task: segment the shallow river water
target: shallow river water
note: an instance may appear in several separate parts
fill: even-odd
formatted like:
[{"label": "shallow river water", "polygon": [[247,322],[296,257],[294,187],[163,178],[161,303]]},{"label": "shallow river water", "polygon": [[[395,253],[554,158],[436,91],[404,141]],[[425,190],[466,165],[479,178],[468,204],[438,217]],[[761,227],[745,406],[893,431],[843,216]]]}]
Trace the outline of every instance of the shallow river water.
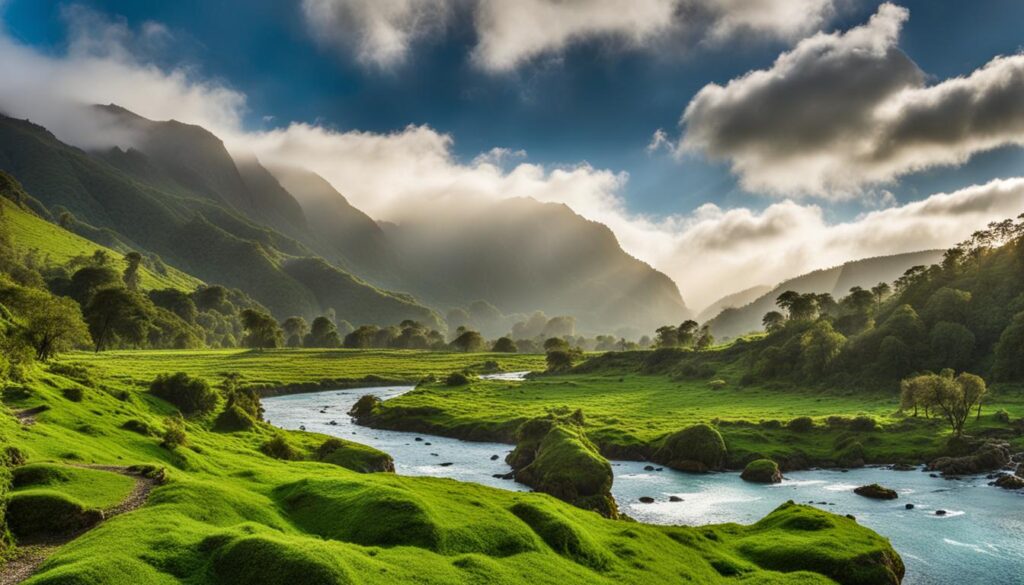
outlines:
[{"label": "shallow river water", "polygon": [[[670,470],[646,471],[644,462],[612,461],[615,477],[612,492],[624,513],[647,523],[695,525],[726,522],[753,523],[787,500],[810,503],[837,514],[853,514],[859,522],[890,538],[908,568],[904,584],[921,585],[1018,585],[1024,583],[1024,494],[990,487],[984,477],[955,480],[936,479],[920,471],[898,472],[880,468],[865,468],[842,472],[835,470],[792,471],[780,485],[759,485],[741,481],[738,473],[688,474]],[[479,443],[422,434],[380,430],[355,425],[346,413],[361,395],[372,394],[386,400],[410,391],[412,387],[382,387],[298,394],[263,399],[267,420],[282,428],[307,430],[336,436],[372,446],[392,455],[398,474],[445,477],[511,490],[528,491],[528,487],[492,476],[511,471],[504,458],[512,446],[498,443]],[[877,501],[854,495],[854,487],[875,482],[897,490],[901,496],[895,501]],[[639,503],[640,496],[654,497],[654,504]],[[683,502],[668,502],[673,495],[683,498]],[[939,508],[948,512],[945,516],[934,515]],[[907,502],[916,506],[911,510],[904,509]]]}]

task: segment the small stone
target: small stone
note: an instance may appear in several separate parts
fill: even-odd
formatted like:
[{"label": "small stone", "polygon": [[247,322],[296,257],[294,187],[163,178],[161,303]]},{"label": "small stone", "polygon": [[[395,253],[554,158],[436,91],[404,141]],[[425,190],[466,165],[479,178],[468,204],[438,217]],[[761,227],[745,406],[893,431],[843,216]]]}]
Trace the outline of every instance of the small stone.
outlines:
[{"label": "small stone", "polygon": [[650,504],[655,502],[654,498],[647,496],[642,496],[638,499],[641,503]]},{"label": "small stone", "polygon": [[424,440],[420,437],[416,437],[415,436],[414,441],[418,442],[422,442]]},{"label": "small stone", "polygon": [[429,442],[425,442],[424,445],[429,446],[433,444]]},{"label": "small stone", "polygon": [[499,456],[497,455],[492,455],[490,458],[491,461],[495,461],[499,459]]},{"label": "small stone", "polygon": [[437,453],[431,453],[430,455],[436,457],[440,455]]},{"label": "small stone", "polygon": [[851,514],[848,514],[844,516],[854,521],[856,521],[856,520],[855,516]]},{"label": "small stone", "polygon": [[655,468],[655,471],[659,471],[657,472],[663,471],[663,468],[662,467],[659,467]]},{"label": "small stone", "polygon": [[947,511],[942,509],[939,509],[935,511],[935,515],[940,516],[945,516],[947,513]]},{"label": "small stone", "polygon": [[669,501],[672,502],[681,502],[684,500],[681,498],[673,495],[669,497]]},{"label": "small stone", "polygon": [[438,464],[442,467],[447,467],[453,465],[453,462],[445,462]]},{"label": "small stone", "polygon": [[654,471],[654,466],[650,465],[646,465],[644,468],[645,471]]},{"label": "small stone", "polygon": [[338,425],[337,421],[333,420],[328,423],[328,424],[332,426],[336,426]]},{"label": "small stone", "polygon": [[915,507],[915,505],[911,503],[909,503],[905,505],[905,509],[910,510],[914,509]]}]

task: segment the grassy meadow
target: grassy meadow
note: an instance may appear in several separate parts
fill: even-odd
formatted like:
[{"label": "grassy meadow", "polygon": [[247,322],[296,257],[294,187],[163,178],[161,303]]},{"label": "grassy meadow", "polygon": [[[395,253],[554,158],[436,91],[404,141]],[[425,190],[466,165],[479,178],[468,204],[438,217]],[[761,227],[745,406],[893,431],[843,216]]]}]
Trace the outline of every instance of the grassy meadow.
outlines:
[{"label": "grassy meadow", "polygon": [[[418,376],[469,366],[496,356],[445,354],[430,356],[393,352],[266,352],[255,358],[240,352],[210,352],[206,355],[169,352],[126,352],[90,356],[78,353],[47,369],[39,365],[25,383],[4,389],[0,433],[3,446],[16,448],[27,462],[13,471],[31,478],[15,490],[35,490],[54,514],[64,513],[68,499],[85,508],[104,508],[127,491],[124,477],[80,466],[146,466],[163,469],[165,478],[141,508],[105,521],[55,551],[26,583],[37,585],[152,583],[231,584],[466,583],[657,583],[661,582],[861,585],[899,582],[903,565],[886,540],[849,519],[800,505],[785,505],[753,526],[662,527],[605,519],[542,494],[509,492],[450,480],[360,472],[316,461],[314,451],[327,437],[303,432],[280,431],[263,424],[233,433],[215,430],[215,413],[185,420],[186,442],[175,448],[162,447],[161,433],[176,409],[150,394],[140,382],[160,372],[184,369],[212,379],[224,371],[239,371],[250,380],[299,381],[318,375],[357,376],[367,373]],[[273,439],[290,444],[294,461],[269,457],[260,448]],[[505,369],[525,368],[539,360],[537,356],[506,356]],[[343,443],[339,450],[369,449]],[[390,371],[373,370],[372,364],[389,365]],[[108,375],[124,367],[125,375]]]}]

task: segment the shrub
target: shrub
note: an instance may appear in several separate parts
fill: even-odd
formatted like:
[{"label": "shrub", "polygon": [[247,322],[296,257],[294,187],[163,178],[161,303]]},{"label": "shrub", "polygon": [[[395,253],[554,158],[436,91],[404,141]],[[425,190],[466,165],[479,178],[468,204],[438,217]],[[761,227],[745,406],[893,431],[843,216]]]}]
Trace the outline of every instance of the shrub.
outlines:
[{"label": "shrub", "polygon": [[850,428],[855,431],[862,432],[869,432],[877,429],[877,421],[873,418],[869,416],[857,416],[850,421]]},{"label": "shrub", "polygon": [[237,404],[231,404],[224,409],[217,418],[215,425],[216,430],[231,432],[247,430],[252,428],[257,424],[251,414]]},{"label": "shrub", "polygon": [[133,432],[146,436],[155,435],[156,433],[154,429],[146,422],[136,419],[130,419],[121,425],[121,428]]},{"label": "shrub", "polygon": [[337,438],[332,437],[325,440],[317,449],[316,455],[318,460],[323,460],[339,449],[344,447],[345,443],[341,440]]},{"label": "shrub", "polygon": [[165,421],[165,428],[163,433],[161,446],[170,450],[173,450],[187,443],[187,437],[183,420],[179,417],[168,417]]},{"label": "shrub", "polygon": [[1009,412],[1004,409],[1000,409],[994,413],[994,417],[996,421],[1001,423],[1008,424],[1010,421],[1010,416]]},{"label": "shrub", "polygon": [[287,438],[282,434],[277,434],[271,439],[263,443],[260,448],[261,452],[276,459],[287,460],[298,460],[302,458],[300,452],[288,442]]},{"label": "shrub", "polygon": [[466,385],[470,383],[469,377],[464,374],[460,372],[452,372],[446,379],[446,385],[451,387],[458,386]]},{"label": "shrub", "polygon": [[850,419],[841,416],[837,416],[833,415],[826,418],[826,425],[832,430],[844,429],[849,427]]},{"label": "shrub", "polygon": [[81,402],[84,397],[84,393],[82,389],[78,387],[69,387],[62,390],[62,394],[64,397],[66,399],[73,402]]},{"label": "shrub", "polygon": [[217,394],[203,379],[189,377],[185,372],[179,372],[172,375],[166,374],[158,375],[150,385],[150,390],[154,395],[167,401],[176,406],[184,415],[205,414],[213,411],[217,403]]},{"label": "shrub", "polygon": [[814,427],[814,422],[811,417],[803,416],[802,417],[798,417],[791,420],[787,423],[787,428],[795,432],[806,432],[811,431]]},{"label": "shrub", "polygon": [[774,430],[781,429],[783,425],[782,425],[781,421],[774,419],[764,420],[760,421],[760,426],[767,429],[772,429]]}]

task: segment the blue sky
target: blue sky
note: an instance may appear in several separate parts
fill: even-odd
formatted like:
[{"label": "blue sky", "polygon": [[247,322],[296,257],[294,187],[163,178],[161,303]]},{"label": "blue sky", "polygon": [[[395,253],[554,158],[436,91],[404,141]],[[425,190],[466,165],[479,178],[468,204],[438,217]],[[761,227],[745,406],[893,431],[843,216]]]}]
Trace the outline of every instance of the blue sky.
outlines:
[{"label": "blue sky", "polygon": [[[475,38],[470,23],[462,19],[447,36],[420,44],[406,62],[387,70],[359,66],[354,57],[318,45],[311,36],[299,8],[288,1],[252,0],[247,2],[86,0],[77,3],[113,17],[122,17],[134,28],[149,20],[166,24],[176,41],[152,58],[166,66],[188,64],[248,96],[246,126],[255,129],[296,120],[380,132],[398,130],[409,124],[425,124],[455,137],[455,153],[468,159],[495,146],[526,150],[531,161],[553,165],[586,161],[595,166],[630,173],[625,198],[631,210],[656,214],[686,212],[705,202],[762,207],[769,202],[740,190],[727,165],[692,157],[679,161],[663,153],[652,156],[644,150],[656,128],[675,130],[684,106],[708,82],[723,83],[749,70],[768,67],[787,43],[734,40],[727,47],[697,48],[674,55],[642,50],[609,51],[601,40],[571,46],[557,63],[528,64],[515,72],[494,74],[474,68],[467,57]],[[1009,0],[970,2],[924,0],[900,3],[912,11],[899,45],[928,73],[939,79],[965,74],[997,55],[1019,52],[1023,41],[1024,3]],[[1017,147],[980,156],[964,168],[932,170],[889,187],[902,201],[999,177],[1024,162]],[[66,44],[67,27],[60,10],[69,3],[51,0],[9,0],[3,17],[10,34],[25,43],[58,53]],[[853,2],[827,27],[842,29],[864,21],[877,7],[878,2]],[[862,211],[857,203],[831,205],[838,219]]]},{"label": "blue sky", "polygon": [[[88,148],[103,145],[70,114],[76,102],[116,102],[155,119],[175,118],[208,126],[234,149],[252,150],[264,161],[308,165],[374,217],[391,220],[463,198],[526,196],[567,204],[583,216],[609,225],[625,250],[675,278],[687,300],[698,308],[722,295],[852,259],[951,245],[985,223],[1024,211],[1024,103],[1024,2],[1013,0],[916,0],[887,4],[866,0],[574,0],[570,4],[551,0],[321,0],[283,1],[0,0],[3,22],[0,32],[0,111],[42,122],[64,140]],[[481,155],[497,147],[528,153],[492,167]],[[650,153],[647,147],[658,129],[665,131],[666,146]],[[681,127],[680,120],[689,104],[693,112]]]}]

